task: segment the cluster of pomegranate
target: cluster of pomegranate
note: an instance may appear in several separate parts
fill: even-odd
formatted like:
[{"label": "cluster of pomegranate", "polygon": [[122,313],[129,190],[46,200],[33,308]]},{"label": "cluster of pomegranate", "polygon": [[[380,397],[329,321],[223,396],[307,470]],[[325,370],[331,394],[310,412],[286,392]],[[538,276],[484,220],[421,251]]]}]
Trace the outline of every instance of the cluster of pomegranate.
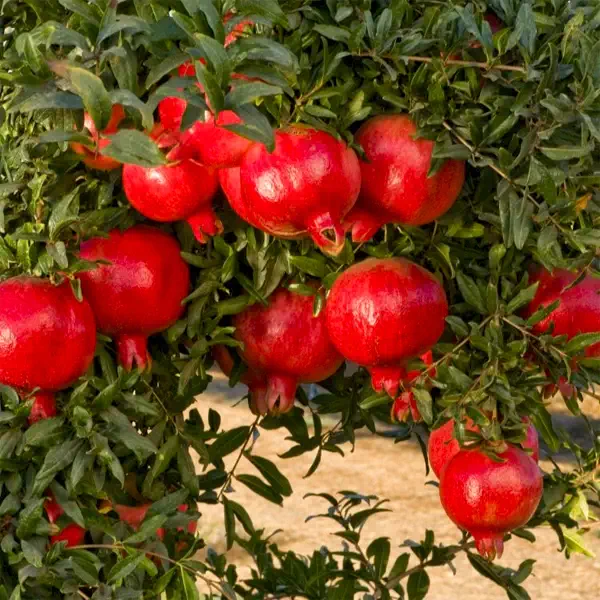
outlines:
[{"label": "cluster of pomegranate", "polygon": [[33,395],[34,401],[29,417],[30,423],[57,415],[54,393],[70,386],[88,370],[94,358],[97,330],[114,338],[120,363],[129,370],[136,366],[143,370],[151,360],[146,347],[148,336],[170,327],[184,312],[183,301],[189,290],[190,281],[188,265],[182,259],[178,242],[175,238],[153,227],[139,225],[124,231],[114,230],[105,238],[96,238],[82,243],[80,257],[89,261],[102,261],[79,274],[84,298],[78,302],[67,280],[56,286],[49,280],[26,276],[15,277],[0,283],[0,383],[14,387],[26,397]]}]

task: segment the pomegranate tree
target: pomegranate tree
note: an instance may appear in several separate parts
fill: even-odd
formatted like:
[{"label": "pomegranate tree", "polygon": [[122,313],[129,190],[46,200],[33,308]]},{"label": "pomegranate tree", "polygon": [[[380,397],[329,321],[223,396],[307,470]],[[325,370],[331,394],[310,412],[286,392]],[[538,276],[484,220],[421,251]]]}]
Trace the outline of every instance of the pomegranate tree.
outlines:
[{"label": "pomegranate tree", "polygon": [[[599,596],[598,578],[573,575],[561,556],[598,554],[599,452],[594,388],[600,383],[599,256],[598,10],[593,2],[480,0],[476,2],[380,0],[2,0],[0,12],[0,600],[76,599],[317,598],[352,600],[423,600],[430,592],[454,597],[494,597],[496,584],[513,599],[544,596],[548,589],[565,598]],[[299,556],[293,540],[273,534],[279,528],[316,539],[326,518],[334,535],[317,540],[318,551]],[[530,544],[543,526],[544,544]],[[364,489],[368,469],[375,489]]]}]

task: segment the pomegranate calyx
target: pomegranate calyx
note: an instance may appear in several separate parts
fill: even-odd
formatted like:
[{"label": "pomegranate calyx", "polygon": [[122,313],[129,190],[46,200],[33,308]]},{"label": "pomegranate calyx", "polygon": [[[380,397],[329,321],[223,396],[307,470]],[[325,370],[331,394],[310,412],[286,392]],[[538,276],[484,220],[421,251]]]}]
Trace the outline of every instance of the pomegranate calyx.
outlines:
[{"label": "pomegranate calyx", "polygon": [[472,532],[475,542],[477,550],[482,557],[491,562],[502,557],[504,546],[503,535],[498,533],[490,532]]},{"label": "pomegranate calyx", "polygon": [[222,222],[217,216],[211,207],[207,207],[185,219],[192,229],[194,236],[199,243],[205,244],[207,241],[207,235],[211,237],[221,234],[224,230]]},{"label": "pomegranate calyx", "polygon": [[364,243],[370,241],[380,228],[386,223],[386,219],[382,219],[376,216],[371,212],[362,209],[355,206],[346,217],[345,222],[346,230],[351,231],[352,241],[356,243]]},{"label": "pomegranate calyx", "polygon": [[251,412],[257,416],[264,416],[268,414],[269,410],[269,406],[267,400],[267,388],[266,384],[252,383],[248,384],[249,390],[249,404]]},{"label": "pomegranate calyx", "polygon": [[385,391],[391,398],[395,399],[398,395],[398,393],[400,382],[406,378],[406,369],[402,366],[377,366],[375,367],[368,367],[368,370],[371,376],[373,389],[378,393]]},{"label": "pomegranate calyx", "polygon": [[37,392],[34,396],[34,400],[28,419],[28,423],[31,425],[39,421],[57,416],[57,409],[54,394],[50,392]]},{"label": "pomegranate calyx", "polygon": [[406,422],[410,415],[415,423],[423,420],[417,406],[415,397],[413,391],[405,391],[398,396],[394,401],[391,411],[391,420],[397,422]]},{"label": "pomegranate calyx", "polygon": [[116,339],[116,343],[119,360],[120,363],[126,371],[131,371],[136,366],[141,372],[151,368],[151,357],[148,351],[147,344],[148,340],[147,336],[140,334],[121,334]]},{"label": "pomegranate calyx", "polygon": [[268,413],[275,416],[289,412],[294,407],[295,398],[298,382],[295,378],[281,374],[269,374],[267,378],[267,383],[266,392],[264,400]]},{"label": "pomegranate calyx", "polygon": [[330,213],[324,214],[313,218],[308,224],[307,229],[315,244],[325,253],[333,256],[337,256],[342,252],[345,242],[345,232],[340,222],[335,222]]}]

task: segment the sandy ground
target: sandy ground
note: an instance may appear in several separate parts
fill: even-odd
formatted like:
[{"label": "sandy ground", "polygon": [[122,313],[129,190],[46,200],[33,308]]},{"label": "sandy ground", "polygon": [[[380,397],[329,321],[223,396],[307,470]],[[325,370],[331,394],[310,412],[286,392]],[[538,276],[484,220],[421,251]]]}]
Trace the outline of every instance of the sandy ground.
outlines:
[{"label": "sandy ground", "polygon": [[[307,516],[324,511],[326,503],[314,498],[304,500],[303,495],[309,492],[328,492],[332,494],[345,489],[390,499],[388,507],[394,511],[376,516],[364,529],[364,548],[375,537],[387,536],[391,539],[393,557],[406,549],[398,548],[406,539],[421,540],[427,528],[434,530],[437,542],[454,543],[459,539],[458,530],[447,518],[439,503],[437,488],[427,485],[422,455],[417,445],[410,443],[395,444],[389,440],[371,436],[357,438],[356,450],[351,454],[349,446],[345,458],[334,454],[326,454],[317,472],[307,480],[303,478],[312,459],[305,456],[284,460],[277,457],[289,447],[283,431],[263,431],[254,448],[256,454],[273,460],[290,480],[295,493],[279,507],[264,500],[238,484],[230,497],[245,506],[257,527],[263,527],[269,532],[279,528],[285,530],[276,537],[280,547],[307,554],[325,544],[330,548],[339,547],[339,539],[332,536],[335,524],[327,520],[304,521]],[[551,529],[539,529],[536,533],[538,540],[534,545],[516,538],[506,545],[502,565],[516,568],[526,558],[537,560],[532,576],[524,584],[533,600],[571,600],[600,597],[600,558],[591,559],[576,555],[567,561],[559,551],[556,535]],[[428,600],[493,600],[506,598],[504,591],[476,573],[463,556],[455,561],[456,575],[446,566],[429,570],[431,585]],[[222,376],[216,375],[210,390],[199,399],[197,407],[204,416],[211,405],[219,411],[227,428],[251,423],[253,418],[244,402],[235,408],[231,400],[242,397],[245,387],[231,391]],[[199,523],[200,531],[209,545],[220,551],[224,550],[224,534],[221,507],[202,506],[203,516]],[[600,535],[590,533],[586,538],[587,547],[600,556]],[[239,565],[247,565],[249,561],[243,553],[234,548],[228,558]],[[594,401],[587,405],[598,415],[598,402]],[[241,472],[254,472],[247,461]]]}]

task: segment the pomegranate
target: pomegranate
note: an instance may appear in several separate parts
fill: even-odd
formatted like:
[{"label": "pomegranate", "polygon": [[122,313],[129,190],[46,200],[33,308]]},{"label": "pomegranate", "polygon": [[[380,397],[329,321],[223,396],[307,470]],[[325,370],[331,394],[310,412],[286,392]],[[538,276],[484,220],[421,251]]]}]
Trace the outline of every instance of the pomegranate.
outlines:
[{"label": "pomegranate", "polygon": [[371,258],[354,265],[345,271],[335,282],[331,290],[326,307],[327,327],[333,344],[345,358],[366,367],[371,374],[373,387],[377,392],[384,390],[392,397],[396,399],[400,381],[407,379],[405,364],[409,359],[423,354],[438,341],[444,330],[448,307],[444,289],[430,272],[404,258],[377,259]]},{"label": "pomegranate", "polygon": [[535,461],[516,446],[506,445],[506,449],[498,454],[502,462],[493,459],[479,449],[463,449],[454,456],[443,471],[440,483],[440,498],[445,511],[453,522],[473,536],[479,553],[488,560],[501,557],[503,550],[503,538],[506,533],[523,526],[531,519],[540,501],[543,490],[543,481],[541,472]]},{"label": "pomegranate", "polygon": [[102,155],[102,151],[110,144],[110,140],[101,136],[115,134],[118,130],[118,126],[125,117],[125,111],[121,105],[115,104],[112,108],[111,116],[108,124],[104,130],[99,134],[95,124],[90,114],[86,112],[84,115],[84,128],[90,135],[95,144],[95,148],[91,149],[83,144],[76,142],[71,142],[71,147],[78,155],[82,156],[82,161],[91,168],[107,171],[116,169],[120,167],[121,163],[113,158]]},{"label": "pomegranate", "polygon": [[47,492],[48,498],[44,504],[44,508],[46,512],[48,520],[52,525],[64,514],[64,511],[60,505],[56,500],[52,492]]},{"label": "pomegranate", "polygon": [[[403,383],[405,390],[394,401],[391,411],[391,417],[392,421],[403,422],[407,421],[410,415],[414,422],[422,421],[422,417],[417,406],[415,395],[411,390],[412,384],[421,374],[421,370],[412,370],[407,373]],[[433,363],[433,355],[431,349],[420,357],[421,361],[429,368]],[[436,368],[426,369],[431,376],[435,376]],[[430,387],[429,381],[425,381]]]},{"label": "pomegranate", "polygon": [[259,413],[282,414],[292,409],[298,384],[322,381],[333,374],[342,365],[343,359],[334,348],[327,333],[324,312],[315,317],[313,313],[314,298],[298,294],[280,287],[269,297],[269,306],[255,304],[232,318],[235,329],[234,337],[243,343],[242,358],[254,373],[263,374],[267,383],[264,398],[256,399],[254,405]]},{"label": "pomegranate", "polygon": [[138,165],[126,164],[123,169],[123,186],[129,202],[142,214],[150,219],[161,222],[168,222],[186,220],[191,227],[196,239],[202,243],[206,243],[206,235],[215,235],[223,232],[223,226],[213,210],[212,201],[219,185],[216,172],[189,158],[180,158],[181,150],[180,146],[175,146],[167,155],[168,160],[173,161],[166,165],[146,168]]},{"label": "pomegranate", "polygon": [[[249,403],[252,413],[256,415],[263,415],[268,413],[268,406],[266,401],[267,395],[267,379],[263,374],[255,372],[248,368],[241,377],[240,381],[249,387]],[[212,348],[212,355],[224,374],[229,378],[234,366],[234,361],[227,347],[219,345]]]},{"label": "pomegranate", "polygon": [[[134,506],[115,504],[113,508],[119,516],[120,520],[124,522],[132,528],[137,531],[145,519],[151,504],[147,503],[142,505]],[[187,532],[191,534],[195,534],[197,530],[197,521],[191,521],[187,527]],[[156,532],[159,539],[163,540],[166,534],[165,528],[161,527]],[[187,504],[178,505],[178,511],[185,514],[189,508]],[[183,528],[178,528],[178,531],[183,531]]]},{"label": "pomegranate", "polygon": [[73,522],[65,527],[57,534],[50,537],[50,544],[54,545],[62,542],[66,542],[66,547],[69,548],[82,545],[85,538],[86,530]]},{"label": "pomegranate", "polygon": [[85,373],[93,360],[96,343],[96,326],[91,308],[86,299],[79,303],[67,281],[56,287],[48,280],[25,276],[18,276],[0,283],[0,383],[13,387],[26,394],[39,389],[30,414],[30,423],[57,414],[53,393],[69,386]]},{"label": "pomegranate", "polygon": [[84,295],[89,301],[95,314],[99,331],[115,338],[120,362],[129,371],[135,363],[141,369],[145,369],[151,360],[146,346],[148,336],[170,327],[184,312],[182,302],[188,293],[190,284],[189,268],[181,256],[179,244],[175,238],[155,228],[143,225],[137,225],[123,232],[116,230],[111,231],[108,238],[95,238],[82,243],[80,257],[90,261],[109,261],[110,265],[100,265],[96,268],[79,274]]},{"label": "pomegranate", "polygon": [[[449,462],[460,450],[459,442],[453,436],[455,422],[453,418],[440,427],[432,431],[429,438],[428,447],[428,456],[430,465],[437,477],[440,477],[444,469]],[[526,435],[526,439],[522,444],[525,449],[531,450],[531,456],[536,463],[539,459],[539,440],[537,431],[527,417],[523,417],[522,421],[528,423]],[[479,428],[471,419],[467,419],[465,426],[468,431],[478,432]]]},{"label": "pomegranate", "polygon": [[[263,144],[254,143],[242,158],[239,172],[241,197],[245,208],[239,214],[252,214],[252,219],[262,231],[285,238],[310,235],[316,244],[325,252],[336,255],[343,249],[345,235],[340,221],[353,206],[358,196],[361,181],[359,161],[354,151],[345,144],[327,133],[296,124],[275,133],[275,150],[271,154]],[[224,190],[235,210],[238,204],[234,196],[237,184],[227,188],[235,174],[221,179]]]},{"label": "pomegranate", "polygon": [[362,185],[359,200],[346,219],[347,227],[352,230],[352,239],[356,242],[365,242],[371,239],[380,227],[391,222],[409,226],[420,226],[433,221],[449,210],[456,200],[463,186],[465,174],[464,161],[447,160],[434,176],[428,177],[435,142],[424,139],[415,139],[416,125],[408,115],[395,114],[374,117],[361,126],[355,140],[363,146],[367,161],[361,161]]}]

